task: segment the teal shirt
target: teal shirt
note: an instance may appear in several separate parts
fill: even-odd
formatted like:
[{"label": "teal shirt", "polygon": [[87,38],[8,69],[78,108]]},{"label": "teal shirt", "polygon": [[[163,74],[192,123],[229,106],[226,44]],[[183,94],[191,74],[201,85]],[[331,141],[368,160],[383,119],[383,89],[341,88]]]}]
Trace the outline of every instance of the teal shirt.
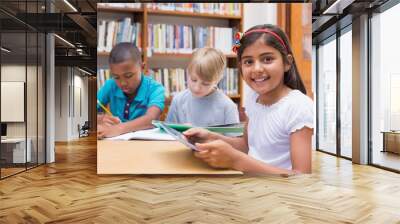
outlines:
[{"label": "teal shirt", "polygon": [[[159,83],[154,80],[150,77],[142,74],[141,83],[138,88],[137,93],[133,101],[129,102],[129,99],[117,85],[114,79],[110,79],[106,81],[103,87],[98,91],[97,95],[97,99],[104,105],[109,105],[111,113],[115,116],[119,117],[122,122],[133,120],[139,117],[144,115],[149,107],[153,106],[157,106],[163,112],[165,101],[165,90],[163,86]],[[97,104],[97,111],[102,111],[101,107]]]}]

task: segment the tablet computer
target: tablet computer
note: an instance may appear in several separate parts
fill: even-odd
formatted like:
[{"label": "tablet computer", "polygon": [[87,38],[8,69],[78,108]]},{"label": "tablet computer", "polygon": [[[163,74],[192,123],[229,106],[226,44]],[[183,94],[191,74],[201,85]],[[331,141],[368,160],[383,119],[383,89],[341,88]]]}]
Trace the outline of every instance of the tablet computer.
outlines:
[{"label": "tablet computer", "polygon": [[169,134],[175,138],[175,139],[191,149],[195,151],[199,151],[196,146],[186,140],[182,133],[179,132],[174,129],[171,128],[160,122],[160,123],[157,124]]}]

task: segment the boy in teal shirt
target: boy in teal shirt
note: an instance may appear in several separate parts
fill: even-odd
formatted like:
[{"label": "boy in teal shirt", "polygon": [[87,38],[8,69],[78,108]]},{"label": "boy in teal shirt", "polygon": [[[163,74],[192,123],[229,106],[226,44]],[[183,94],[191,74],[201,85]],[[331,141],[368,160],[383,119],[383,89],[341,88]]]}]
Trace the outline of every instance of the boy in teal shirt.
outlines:
[{"label": "boy in teal shirt", "polygon": [[[140,51],[131,43],[118,43],[112,50],[109,57],[109,62],[112,79],[106,81],[104,86],[98,92],[97,97],[99,102],[104,105],[109,105],[112,115],[103,114],[98,116],[98,127],[97,134],[99,138],[116,136],[125,133],[151,127],[151,120],[158,120],[164,108],[165,98],[165,91],[163,86],[155,81],[150,77],[143,75],[141,66],[142,64]],[[97,106],[98,111],[102,111],[100,105]]]}]

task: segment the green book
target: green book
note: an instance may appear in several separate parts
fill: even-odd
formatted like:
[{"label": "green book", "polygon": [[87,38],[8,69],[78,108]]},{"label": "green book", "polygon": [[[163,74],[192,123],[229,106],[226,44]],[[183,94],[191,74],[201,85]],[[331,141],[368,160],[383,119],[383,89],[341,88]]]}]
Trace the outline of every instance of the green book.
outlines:
[{"label": "green book", "polygon": [[[239,124],[234,124],[222,125],[205,127],[201,127],[199,128],[203,128],[213,132],[222,133],[243,133],[244,125],[243,123],[237,123]],[[194,128],[195,126],[188,125],[184,124],[168,123],[166,123],[161,121],[153,120],[152,123],[154,126],[159,127],[158,123],[162,123],[167,126],[181,132],[185,131],[191,128]]]}]

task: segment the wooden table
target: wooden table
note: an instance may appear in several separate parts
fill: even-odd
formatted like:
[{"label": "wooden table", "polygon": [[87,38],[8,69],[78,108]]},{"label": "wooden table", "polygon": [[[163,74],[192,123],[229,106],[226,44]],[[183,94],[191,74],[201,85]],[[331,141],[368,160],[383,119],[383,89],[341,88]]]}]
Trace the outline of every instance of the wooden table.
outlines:
[{"label": "wooden table", "polygon": [[192,151],[182,144],[176,141],[120,141],[102,140],[97,142],[97,173],[100,174],[238,174],[242,174],[242,172],[232,170],[218,169],[212,168],[205,163],[194,156]]}]

